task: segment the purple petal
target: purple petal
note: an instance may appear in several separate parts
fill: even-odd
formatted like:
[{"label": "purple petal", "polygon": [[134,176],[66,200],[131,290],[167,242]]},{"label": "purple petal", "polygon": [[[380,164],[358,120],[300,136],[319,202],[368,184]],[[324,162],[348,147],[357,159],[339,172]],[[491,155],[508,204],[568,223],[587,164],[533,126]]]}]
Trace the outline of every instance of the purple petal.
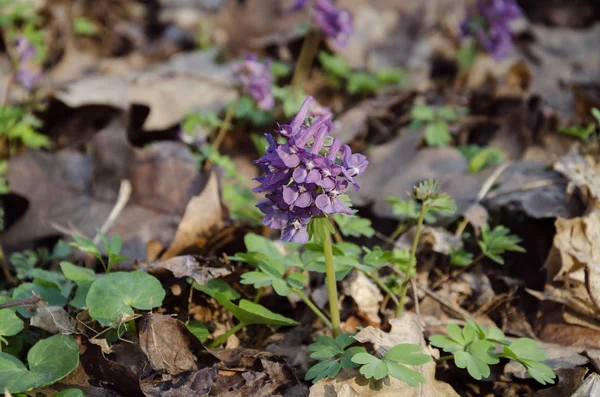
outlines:
[{"label": "purple petal", "polygon": [[333,211],[330,198],[327,194],[320,194],[315,200],[315,204],[317,208],[318,208],[325,213],[332,213]]},{"label": "purple petal", "polygon": [[322,178],[321,173],[317,168],[313,169],[309,172],[308,173],[305,180],[306,183],[316,183],[318,184],[321,180]]},{"label": "purple petal", "polygon": [[297,198],[294,204],[295,205],[301,208],[305,208],[311,205],[313,201],[312,196],[309,192],[304,192]]},{"label": "purple petal", "polygon": [[296,186],[287,186],[283,188],[283,199],[287,205],[293,205],[297,199],[299,195],[298,190]]},{"label": "purple petal", "polygon": [[292,175],[295,182],[300,183],[304,183],[306,180],[308,173],[307,169],[303,166],[300,166],[294,170],[293,175]]}]

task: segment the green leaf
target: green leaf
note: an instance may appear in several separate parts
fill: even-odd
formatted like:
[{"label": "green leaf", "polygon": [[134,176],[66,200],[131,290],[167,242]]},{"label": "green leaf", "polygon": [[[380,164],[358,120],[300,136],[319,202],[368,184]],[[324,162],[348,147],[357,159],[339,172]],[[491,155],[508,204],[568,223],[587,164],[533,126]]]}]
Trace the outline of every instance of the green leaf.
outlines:
[{"label": "green leaf", "polygon": [[23,328],[24,322],[15,314],[13,310],[8,308],[6,309],[0,309],[0,338],[8,336],[13,336],[19,333]]},{"label": "green leaf", "polygon": [[451,265],[458,267],[464,267],[470,265],[473,261],[473,254],[472,254],[461,248],[460,250],[456,251],[451,251],[450,257],[450,261]]},{"label": "green leaf", "polygon": [[69,244],[75,247],[84,252],[90,253],[97,258],[102,262],[103,262],[102,254],[96,245],[90,240],[84,237],[74,236],[75,242]]},{"label": "green leaf", "polygon": [[330,54],[324,51],[319,51],[318,57],[320,62],[327,74],[337,78],[346,79],[349,77],[352,72],[352,68],[341,56]]},{"label": "green leaf", "polygon": [[402,69],[390,67],[388,68],[384,68],[378,69],[375,73],[376,77],[381,84],[388,85],[399,85],[402,83],[404,76]]},{"label": "green leaf", "polygon": [[595,118],[597,123],[600,124],[600,110],[597,108],[592,108],[591,111],[592,116]]},{"label": "green leaf", "polygon": [[73,371],[79,365],[79,348],[73,337],[62,335],[55,335],[37,342],[29,351],[27,357],[29,369],[13,356],[5,353],[0,353],[0,390],[7,390],[13,393],[20,393],[51,384],[63,378]]},{"label": "green leaf", "polygon": [[477,46],[472,43],[466,43],[461,46],[457,52],[456,56],[457,58],[457,62],[461,70],[467,70],[471,68],[475,61],[478,54]]},{"label": "green leaf", "polygon": [[218,302],[231,312],[233,316],[237,318],[241,322],[247,325],[256,324],[260,324],[286,326],[298,325],[299,323],[293,320],[272,312],[263,306],[244,299],[240,300],[239,305],[233,304],[226,295],[217,293],[214,297]]},{"label": "green leaf", "polygon": [[10,261],[15,269],[18,280],[23,280],[32,278],[31,273],[39,259],[37,254],[32,251],[29,250],[18,253],[11,254]]},{"label": "green leaf", "polygon": [[353,215],[339,214],[333,214],[332,218],[337,225],[340,232],[345,236],[358,237],[363,236],[367,237],[371,237],[375,234],[375,230],[371,227],[371,220]]},{"label": "green leaf", "polygon": [[538,382],[543,385],[550,384],[554,384],[555,382],[556,375],[552,369],[546,365],[536,361],[528,360],[519,360],[520,363],[525,366],[530,376]]},{"label": "green leaf", "polygon": [[537,347],[537,341],[527,338],[519,338],[511,343],[507,348],[506,346],[504,354],[512,358],[526,360],[540,361],[544,361],[548,359],[547,353],[543,350]]},{"label": "green leaf", "polygon": [[359,353],[367,353],[363,347],[359,346],[354,346],[349,348],[344,351],[340,360],[343,369],[357,368],[361,365],[352,361],[353,356]]},{"label": "green leaf", "polygon": [[160,282],[154,277],[142,271],[135,271],[130,273],[122,272],[112,273],[96,280],[90,287],[86,300],[90,316],[104,326],[114,326],[123,315],[128,316],[133,315],[133,309],[150,310],[161,305],[165,296],[165,292]]},{"label": "green leaf", "polygon": [[214,278],[209,280],[206,284],[200,285],[194,281],[192,285],[194,288],[214,298],[218,294],[225,296],[228,300],[236,300],[240,298],[240,295],[225,281],[221,279],[216,279]]},{"label": "green leaf", "polygon": [[74,30],[77,35],[84,36],[93,36],[98,34],[98,29],[95,24],[90,21],[90,20],[83,16],[75,17],[74,24]]},{"label": "green leaf", "polygon": [[277,79],[289,76],[291,72],[292,68],[286,63],[280,61],[272,60],[270,63],[270,70],[273,76]]},{"label": "green leaf", "polygon": [[435,112],[433,108],[429,106],[425,105],[416,105],[411,111],[411,118],[416,120],[423,121],[427,121],[427,122],[435,120]]},{"label": "green leaf", "polygon": [[313,242],[318,243],[324,243],[327,232],[331,234],[335,233],[335,229],[326,216],[320,216],[318,217],[313,217],[308,225],[307,229],[309,236]]},{"label": "green leaf", "polygon": [[195,336],[202,342],[203,342],[209,337],[210,333],[207,326],[199,321],[191,320],[186,326],[191,333]]},{"label": "green leaf", "polygon": [[484,225],[481,229],[482,240],[478,242],[479,245],[484,255],[496,262],[500,264],[505,263],[501,257],[506,251],[521,252],[525,252],[524,248],[517,244],[522,240],[518,237],[510,234],[510,230],[505,227],[500,225],[495,227],[494,230],[490,229],[488,225]]},{"label": "green leaf", "polygon": [[381,83],[377,77],[369,73],[361,72],[351,73],[346,86],[348,93],[353,94],[373,94],[377,92],[381,87]]},{"label": "green leaf", "polygon": [[286,296],[286,297],[290,295],[292,291],[292,288],[285,280],[281,279],[274,279],[272,285],[273,289],[278,295],[282,296]]},{"label": "green leaf", "polygon": [[[34,295],[38,295],[50,306],[63,306],[67,304],[67,299],[61,295],[60,291],[53,287],[38,285],[40,284],[25,283],[18,286],[13,292],[13,300],[20,300],[30,298]],[[27,309],[23,307],[19,307],[17,310],[22,317],[27,318],[31,318],[32,316]]]},{"label": "green leaf", "polygon": [[443,335],[434,335],[429,338],[431,345],[437,347],[442,348],[444,352],[452,353],[463,349],[463,345]]},{"label": "green leaf", "polygon": [[320,362],[311,367],[307,372],[305,376],[305,380],[312,380],[313,384],[327,377],[334,378],[340,372],[341,366],[338,360],[332,360]]},{"label": "green leaf", "polygon": [[448,146],[452,139],[446,122],[442,120],[428,123],[425,129],[424,135],[424,139],[427,145],[431,147],[444,147]]},{"label": "green leaf", "polygon": [[397,379],[402,381],[413,387],[417,387],[421,384],[427,383],[426,382],[425,378],[418,372],[408,368],[400,364],[390,361],[386,361],[387,368],[390,375]]},{"label": "green leaf", "polygon": [[66,389],[55,395],[53,396],[56,397],[86,397],[80,389]]},{"label": "green leaf", "polygon": [[357,364],[361,365],[359,372],[368,379],[374,378],[378,380],[384,378],[388,373],[388,367],[386,363],[372,355],[367,353],[362,352],[356,354],[352,357],[352,361]]},{"label": "green leaf", "polygon": [[242,284],[249,285],[247,284],[253,285],[257,289],[271,285],[273,281],[273,277],[269,275],[259,271],[250,271],[242,274],[240,283]]},{"label": "green leaf", "polygon": [[457,366],[462,369],[466,368],[470,376],[477,380],[489,377],[490,373],[490,369],[488,365],[475,357],[469,353],[464,351],[459,351],[454,354],[454,361]]},{"label": "green leaf", "polygon": [[320,361],[332,358],[341,353],[342,353],[344,348],[339,346],[333,338],[329,336],[323,335],[317,338],[316,342],[308,346],[308,350],[313,353],[309,356],[312,358]]},{"label": "green leaf", "polygon": [[245,235],[244,240],[245,245],[248,252],[255,252],[264,254],[268,258],[276,260],[282,260],[284,256],[275,243],[271,240],[263,236],[253,233],[249,233]]},{"label": "green leaf", "polygon": [[588,141],[591,134],[595,131],[595,127],[594,123],[590,123],[587,127],[581,126],[574,126],[559,128],[558,132],[562,134],[571,136],[575,137],[579,139],[584,143]]},{"label": "green leaf", "polygon": [[77,266],[69,262],[64,261],[59,264],[65,277],[70,280],[75,282],[77,289],[75,296],[69,303],[74,307],[80,309],[86,308],[86,298],[89,290],[92,284],[96,279],[96,274],[90,269]]},{"label": "green leaf", "polygon": [[422,365],[433,360],[429,355],[423,354],[421,351],[421,347],[415,344],[400,344],[393,347],[389,350],[385,354],[382,359],[395,361],[400,363],[413,366]]},{"label": "green leaf", "polygon": [[457,324],[448,324],[447,326],[447,330],[450,337],[452,339],[463,346],[467,346],[467,342],[465,339],[463,333],[460,328]]},{"label": "green leaf", "polygon": [[471,345],[469,349],[469,353],[478,360],[486,364],[495,364],[499,363],[499,359],[497,355],[491,352],[495,349],[495,344],[489,341],[485,340],[480,340],[475,342]]}]

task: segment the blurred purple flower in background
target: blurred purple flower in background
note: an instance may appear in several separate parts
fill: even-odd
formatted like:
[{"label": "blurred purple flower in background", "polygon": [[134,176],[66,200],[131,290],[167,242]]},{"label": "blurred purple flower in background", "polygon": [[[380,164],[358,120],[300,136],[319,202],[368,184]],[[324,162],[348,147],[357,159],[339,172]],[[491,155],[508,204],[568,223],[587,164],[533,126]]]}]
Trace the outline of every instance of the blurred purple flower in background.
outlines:
[{"label": "blurred purple flower in background", "polygon": [[18,36],[14,41],[14,45],[15,51],[18,57],[18,66],[14,78],[20,84],[27,90],[31,90],[34,86],[43,76],[42,72],[39,70],[39,66],[35,64],[34,59],[36,55],[37,51],[28,39],[23,36]]},{"label": "blurred purple flower in background", "polygon": [[519,18],[522,14],[516,0],[477,0],[476,4],[474,8],[469,8],[466,18],[461,24],[461,31],[464,36],[473,36],[484,50],[489,53],[497,60],[503,59],[507,56],[512,44],[512,34],[510,30],[510,24],[514,19]]},{"label": "blurred purple flower in background", "polygon": [[251,54],[246,56],[245,60],[236,66],[234,71],[237,78],[246,94],[250,95],[256,102],[259,108],[265,110],[269,110],[273,108],[275,104],[271,89],[274,78],[269,67],[269,62],[260,62],[257,55]]},{"label": "blurred purple flower in background", "polygon": [[[330,0],[311,0],[313,21],[316,26],[328,37],[331,38],[341,47],[345,46],[349,38],[353,32],[352,16],[348,10],[343,8],[339,8]],[[290,11],[296,11],[305,7],[309,0],[296,0]]]},{"label": "blurred purple flower in background", "polygon": [[307,242],[309,237],[306,228],[312,217],[335,213],[351,214],[350,209],[339,199],[351,183],[357,191],[360,187],[353,179],[363,173],[368,164],[366,157],[360,154],[352,154],[350,147],[342,144],[339,138],[331,139],[332,121],[332,114],[328,112],[318,116],[309,117],[309,107],[313,97],[308,97],[304,102],[299,112],[289,124],[279,126],[278,134],[288,139],[286,143],[279,143],[269,134],[265,134],[269,143],[264,155],[254,162],[263,170],[265,174],[255,179],[261,184],[253,191],[266,193],[267,200],[260,203],[257,207],[265,214],[263,224],[272,228],[282,230],[281,240],[302,243]]}]

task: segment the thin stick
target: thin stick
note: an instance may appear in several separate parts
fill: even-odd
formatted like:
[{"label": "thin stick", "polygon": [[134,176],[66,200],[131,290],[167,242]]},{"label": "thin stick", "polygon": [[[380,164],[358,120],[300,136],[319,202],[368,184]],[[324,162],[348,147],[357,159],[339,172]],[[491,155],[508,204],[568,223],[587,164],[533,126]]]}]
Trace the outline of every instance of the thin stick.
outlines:
[{"label": "thin stick", "polygon": [[340,313],[338,301],[337,284],[335,273],[335,266],[333,258],[331,235],[329,231],[325,231],[324,252],[326,268],[327,285],[330,313],[333,333],[334,337],[338,336],[341,332],[340,322]]},{"label": "thin stick", "polygon": [[2,309],[21,306],[26,306],[33,305],[41,301],[41,296],[37,295],[34,295],[30,297],[25,299],[9,302],[2,304],[0,304],[0,309]]},{"label": "thin stick", "polygon": [[227,111],[224,122],[221,126],[215,139],[212,144],[213,148],[216,150],[218,150],[227,133],[230,128],[231,121],[232,121],[235,108],[236,104],[235,103],[230,105]]},{"label": "thin stick", "polygon": [[399,317],[402,313],[404,306],[407,291],[411,276],[414,272],[416,268],[416,252],[420,236],[422,226],[427,208],[426,202],[422,204],[417,224],[409,259],[408,267],[407,272],[401,286],[400,301],[395,314]]},{"label": "thin stick", "polygon": [[119,190],[118,195],[117,201],[110,214],[108,218],[99,230],[99,233],[94,237],[93,242],[97,246],[100,242],[100,233],[105,234],[115,222],[125,207],[130,198],[132,190],[132,186],[129,180],[122,180]]},{"label": "thin stick", "polygon": [[333,329],[333,326],[331,322],[321,310],[312,302],[308,296],[304,294],[301,290],[297,289],[294,289],[294,291],[304,302],[325,324],[328,328]]},{"label": "thin stick", "polygon": [[6,86],[1,105],[0,106],[4,107],[8,102],[10,90],[12,86],[14,79],[14,73],[10,75],[7,81]]}]

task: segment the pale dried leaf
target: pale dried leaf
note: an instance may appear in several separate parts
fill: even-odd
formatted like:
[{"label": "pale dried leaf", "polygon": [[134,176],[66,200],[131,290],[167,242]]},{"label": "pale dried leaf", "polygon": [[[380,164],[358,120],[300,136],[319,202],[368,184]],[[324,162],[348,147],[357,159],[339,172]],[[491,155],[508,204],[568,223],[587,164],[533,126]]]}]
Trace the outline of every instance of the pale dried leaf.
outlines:
[{"label": "pale dried leaf", "polygon": [[595,397],[600,395],[600,376],[596,373],[591,373],[586,379],[583,384],[579,387],[571,397]]},{"label": "pale dried leaf", "polygon": [[344,294],[352,297],[356,303],[360,313],[366,316],[371,324],[376,325],[380,324],[381,320],[378,314],[379,312],[380,304],[383,300],[383,296],[378,286],[362,272],[354,272],[351,278],[347,278],[342,282]]},{"label": "pale dried leaf", "polygon": [[204,285],[211,279],[231,274],[231,271],[223,268],[207,266],[208,263],[201,265],[199,261],[194,257],[190,255],[185,255],[172,258],[171,259],[150,264],[149,268],[163,268],[172,272],[174,276],[179,278],[190,277],[200,285]]},{"label": "pale dried leaf", "polygon": [[54,306],[48,306],[44,304],[38,304],[37,306],[36,313],[30,321],[30,325],[40,328],[52,334],[71,334],[75,332],[75,322],[62,307]]},{"label": "pale dried leaf", "polygon": [[[444,228],[425,226],[422,229],[420,239],[419,241],[421,249],[424,247],[428,247],[435,252],[448,255],[453,251],[457,251],[461,249],[463,245],[460,237],[455,235]],[[416,226],[401,235],[395,246],[408,249],[410,248],[416,232]]]}]

